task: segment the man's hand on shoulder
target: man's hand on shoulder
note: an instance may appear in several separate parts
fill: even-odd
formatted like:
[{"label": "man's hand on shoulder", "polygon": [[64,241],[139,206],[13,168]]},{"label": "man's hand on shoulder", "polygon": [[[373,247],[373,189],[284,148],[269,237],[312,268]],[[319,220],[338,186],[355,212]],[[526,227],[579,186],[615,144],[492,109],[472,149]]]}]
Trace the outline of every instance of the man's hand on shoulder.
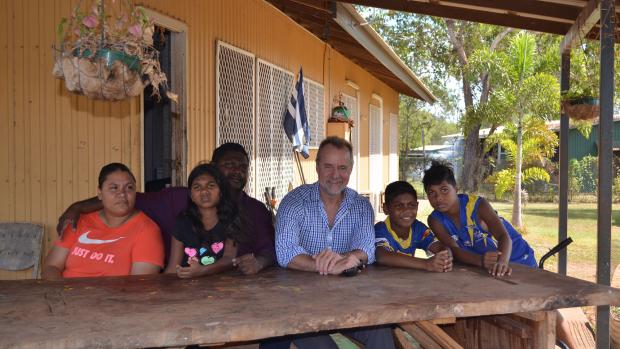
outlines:
[{"label": "man's hand on shoulder", "polygon": [[68,225],[71,225],[74,230],[77,228],[77,223],[81,214],[79,209],[73,204],[67,208],[59,218],[57,224],[56,229],[58,236],[62,236],[63,232]]},{"label": "man's hand on shoulder", "polygon": [[81,214],[93,212],[99,210],[103,208],[101,201],[97,197],[93,197],[88,199],[76,202],[69,206],[63,214],[59,218],[56,229],[59,236],[61,236],[65,228],[66,228],[70,223],[75,231],[79,218]]}]

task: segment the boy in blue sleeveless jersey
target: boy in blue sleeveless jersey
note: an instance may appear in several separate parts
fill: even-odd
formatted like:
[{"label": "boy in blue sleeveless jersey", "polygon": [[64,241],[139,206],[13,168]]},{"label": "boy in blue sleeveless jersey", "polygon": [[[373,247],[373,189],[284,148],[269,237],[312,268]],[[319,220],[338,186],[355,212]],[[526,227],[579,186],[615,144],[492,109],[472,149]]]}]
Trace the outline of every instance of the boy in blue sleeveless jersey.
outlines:
[{"label": "boy in blue sleeveless jersey", "polygon": [[533,267],[537,266],[533,250],[512,225],[497,215],[491,206],[484,198],[466,194],[457,194],[456,183],[452,169],[446,165],[434,162],[432,166],[424,172],[423,182],[430,204],[434,209],[427,222],[439,240],[453,251],[454,257],[457,261],[486,268],[492,276],[499,277],[511,274],[512,270],[509,266],[509,262],[522,264]]},{"label": "boy in blue sleeveless jersey", "polygon": [[[376,261],[382,265],[418,269],[437,272],[447,272],[452,270],[452,255],[435,237],[431,230],[421,222],[416,219],[418,206],[417,194],[414,188],[408,183],[404,181],[396,181],[387,186],[385,192],[385,201],[383,205],[383,210],[388,216],[385,222],[379,222],[375,226]],[[428,259],[414,257],[417,248],[436,254]]]}]

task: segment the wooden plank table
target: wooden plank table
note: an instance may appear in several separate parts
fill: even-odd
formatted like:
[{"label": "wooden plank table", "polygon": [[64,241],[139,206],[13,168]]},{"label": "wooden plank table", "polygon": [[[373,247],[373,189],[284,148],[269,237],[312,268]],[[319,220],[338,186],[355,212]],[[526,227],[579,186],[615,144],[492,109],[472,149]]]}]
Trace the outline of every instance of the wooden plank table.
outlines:
[{"label": "wooden plank table", "polygon": [[162,275],[88,279],[70,279],[53,282],[37,280],[15,281],[0,281],[0,348],[118,348],[172,346],[246,341],[291,334],[441,318],[460,317],[527,312],[588,305],[620,305],[620,290],[562,276],[549,272],[515,266],[512,276],[507,280],[492,279],[481,269],[456,265],[454,272],[442,274],[394,268],[371,267],[356,277],[325,276],[274,268],[253,276],[242,276],[236,272],[191,280],[181,280],[172,275]]}]

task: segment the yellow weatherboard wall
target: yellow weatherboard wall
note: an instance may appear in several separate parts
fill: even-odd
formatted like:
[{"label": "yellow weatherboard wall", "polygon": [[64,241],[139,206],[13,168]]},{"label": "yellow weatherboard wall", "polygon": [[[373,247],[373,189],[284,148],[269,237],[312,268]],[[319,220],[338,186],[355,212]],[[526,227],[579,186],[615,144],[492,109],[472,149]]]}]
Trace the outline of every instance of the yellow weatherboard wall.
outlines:
[{"label": "yellow weatherboard wall", "polygon": [[[45,224],[44,252],[48,250],[56,237],[55,228],[58,217],[70,203],[96,195],[98,170],[107,163],[116,161],[126,163],[140,180],[142,115],[139,97],[122,102],[95,101],[67,92],[62,81],[52,78],[54,53],[51,47],[55,40],[55,29],[61,17],[68,17],[78,1],[46,0],[0,0],[0,75],[4,80],[0,87],[0,210],[0,221],[26,221]],[[333,98],[339,91],[355,96],[355,91],[345,83],[348,78],[360,86],[360,151],[360,188],[368,189],[368,133],[368,108],[373,92],[383,98],[383,136],[384,164],[388,160],[389,113],[398,113],[398,93],[318,39],[267,3],[260,0],[220,0],[198,1],[180,0],[137,1],[141,5],[188,24],[188,95],[188,170],[201,160],[209,159],[215,144],[215,59],[216,40],[221,40],[253,53],[260,58],[295,73],[303,66],[305,76],[324,85],[326,114],[331,110]],[[312,156],[304,165],[307,181],[316,180]],[[0,272],[0,279],[27,278],[31,272]],[[384,165],[384,177],[387,181],[387,165]]]}]

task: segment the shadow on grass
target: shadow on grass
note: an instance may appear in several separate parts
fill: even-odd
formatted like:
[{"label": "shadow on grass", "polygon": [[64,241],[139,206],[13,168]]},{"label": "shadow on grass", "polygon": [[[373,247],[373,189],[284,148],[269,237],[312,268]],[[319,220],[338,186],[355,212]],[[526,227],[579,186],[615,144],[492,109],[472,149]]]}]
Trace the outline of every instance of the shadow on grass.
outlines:
[{"label": "shadow on grass", "polygon": [[[568,215],[569,219],[590,220],[597,221],[597,210],[593,208],[577,208],[571,209],[569,206],[568,211]],[[526,208],[523,213],[534,216],[539,216],[553,218],[557,218],[559,215],[559,209],[533,208]],[[612,211],[612,224],[616,226],[620,226],[620,212],[616,211]]]}]

